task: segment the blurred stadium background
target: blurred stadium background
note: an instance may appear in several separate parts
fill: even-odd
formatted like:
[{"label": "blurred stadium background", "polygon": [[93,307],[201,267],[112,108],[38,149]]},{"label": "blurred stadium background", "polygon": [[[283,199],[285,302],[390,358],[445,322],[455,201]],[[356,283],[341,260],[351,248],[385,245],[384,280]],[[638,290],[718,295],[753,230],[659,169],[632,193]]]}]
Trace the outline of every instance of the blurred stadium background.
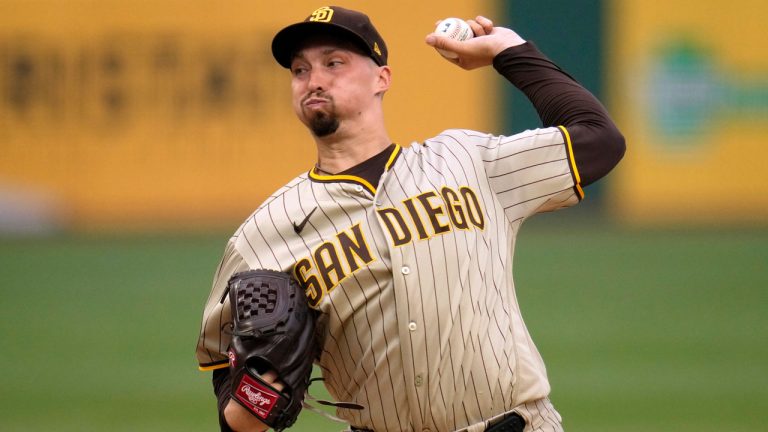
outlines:
[{"label": "blurred stadium background", "polygon": [[[269,49],[272,34],[281,26],[305,16],[323,4],[301,0],[280,4],[240,0],[0,0],[0,333],[4,355],[0,356],[0,431],[198,431],[217,430],[208,373],[197,372],[194,351],[202,305],[224,243],[242,220],[273,190],[314,163],[312,141],[291,113],[287,73],[274,64]],[[549,366],[554,398],[569,431],[756,431],[768,424],[768,183],[765,166],[768,155],[768,48],[765,44],[768,4],[761,0],[683,0],[399,1],[384,2],[348,1],[341,4],[369,12],[389,45],[395,85],[387,97],[388,125],[397,142],[408,145],[451,126],[509,133],[539,125],[532,108],[491,70],[466,73],[450,66],[421,41],[440,17],[485,14],[534,42],[604,101],[626,135],[629,150],[623,163],[603,183],[587,188],[587,198],[578,208],[529,220],[519,242],[515,273],[525,318]],[[304,413],[296,430],[333,431],[343,428],[313,413]]]}]

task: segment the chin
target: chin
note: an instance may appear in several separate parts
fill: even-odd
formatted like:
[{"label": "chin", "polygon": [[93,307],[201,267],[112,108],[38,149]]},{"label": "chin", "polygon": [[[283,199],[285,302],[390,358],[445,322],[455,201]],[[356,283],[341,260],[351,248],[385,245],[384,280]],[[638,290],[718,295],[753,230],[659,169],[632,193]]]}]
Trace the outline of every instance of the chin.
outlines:
[{"label": "chin", "polygon": [[334,134],[338,129],[340,125],[340,121],[335,115],[322,112],[318,112],[313,116],[309,116],[305,124],[312,132],[316,137],[325,137]]}]

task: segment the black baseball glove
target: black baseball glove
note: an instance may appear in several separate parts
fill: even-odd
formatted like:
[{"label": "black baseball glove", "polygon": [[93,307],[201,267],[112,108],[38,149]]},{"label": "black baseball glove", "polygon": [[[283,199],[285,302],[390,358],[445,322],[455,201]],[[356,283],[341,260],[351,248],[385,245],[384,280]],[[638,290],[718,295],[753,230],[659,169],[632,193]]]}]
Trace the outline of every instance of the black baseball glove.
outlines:
[{"label": "black baseball glove", "polygon": [[[285,273],[271,270],[250,270],[233,275],[227,283],[233,319],[232,341],[229,350],[230,372],[232,380],[231,397],[273,429],[280,431],[293,425],[299,415],[309,382],[314,360],[320,350],[315,334],[316,313],[308,307],[305,292],[291,276]],[[270,370],[276,371],[278,380],[285,385],[281,391],[261,379],[260,375]]]}]

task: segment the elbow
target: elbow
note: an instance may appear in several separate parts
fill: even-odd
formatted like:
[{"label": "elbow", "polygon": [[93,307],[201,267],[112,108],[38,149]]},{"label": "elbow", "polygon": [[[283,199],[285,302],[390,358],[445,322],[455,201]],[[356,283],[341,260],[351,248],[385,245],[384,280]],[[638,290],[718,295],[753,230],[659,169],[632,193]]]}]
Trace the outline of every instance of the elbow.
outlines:
[{"label": "elbow", "polygon": [[608,134],[606,138],[606,151],[608,154],[608,158],[610,162],[610,169],[616,166],[624,157],[626,150],[626,142],[624,136],[615,126]]},{"label": "elbow", "polygon": [[583,163],[579,165],[579,152],[576,153],[577,164],[581,173],[582,186],[586,186],[604,177],[615,168],[624,156],[626,151],[626,142],[622,133],[615,127],[603,128],[599,135],[594,136],[594,140],[588,150],[584,148],[584,156]]}]

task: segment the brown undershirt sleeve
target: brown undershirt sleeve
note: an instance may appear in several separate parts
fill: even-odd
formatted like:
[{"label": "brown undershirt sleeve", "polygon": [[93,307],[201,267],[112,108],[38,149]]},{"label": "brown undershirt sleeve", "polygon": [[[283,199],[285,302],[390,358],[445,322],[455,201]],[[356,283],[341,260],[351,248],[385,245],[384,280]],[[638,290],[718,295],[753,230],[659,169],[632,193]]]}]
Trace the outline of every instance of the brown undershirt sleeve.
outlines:
[{"label": "brown undershirt sleeve", "polygon": [[533,105],[545,127],[562,125],[566,127],[570,135],[577,168],[581,177],[581,184],[585,186],[596,181],[608,173],[619,161],[623,156],[626,148],[624,138],[600,102],[588,91],[541,53],[531,41],[522,45],[506,49],[497,55],[493,64],[495,69],[526,95]]}]

